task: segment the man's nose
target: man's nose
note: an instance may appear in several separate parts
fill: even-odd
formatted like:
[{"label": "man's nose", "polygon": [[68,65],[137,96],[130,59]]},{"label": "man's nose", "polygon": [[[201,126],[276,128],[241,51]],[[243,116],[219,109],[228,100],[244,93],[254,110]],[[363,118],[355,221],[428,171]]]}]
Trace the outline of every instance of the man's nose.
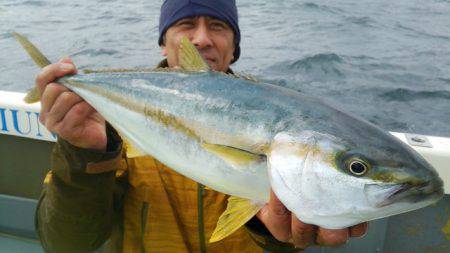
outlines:
[{"label": "man's nose", "polygon": [[213,44],[211,39],[209,33],[208,29],[205,24],[201,24],[199,25],[198,25],[194,32],[192,36],[192,41],[191,41],[196,47],[200,49],[208,47],[212,45]]}]

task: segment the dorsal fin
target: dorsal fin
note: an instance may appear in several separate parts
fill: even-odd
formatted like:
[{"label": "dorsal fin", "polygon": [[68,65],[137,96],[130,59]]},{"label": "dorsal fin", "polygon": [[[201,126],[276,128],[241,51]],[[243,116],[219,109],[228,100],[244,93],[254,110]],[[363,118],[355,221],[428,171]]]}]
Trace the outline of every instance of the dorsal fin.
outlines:
[{"label": "dorsal fin", "polygon": [[179,62],[180,66],[183,70],[190,71],[206,71],[211,70],[209,66],[205,61],[196,48],[189,40],[187,37],[182,37],[180,42],[179,55]]}]

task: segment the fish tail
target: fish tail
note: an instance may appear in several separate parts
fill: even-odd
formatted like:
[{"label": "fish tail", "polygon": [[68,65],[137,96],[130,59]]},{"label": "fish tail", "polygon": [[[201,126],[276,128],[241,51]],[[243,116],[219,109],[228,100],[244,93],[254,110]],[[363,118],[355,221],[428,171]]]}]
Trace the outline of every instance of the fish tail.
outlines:
[{"label": "fish tail", "polygon": [[[19,42],[36,64],[38,67],[43,68],[51,63],[27,38],[20,34],[16,32],[12,32],[12,36]],[[36,87],[33,87],[35,88],[30,89],[27,93],[23,100],[27,103],[34,103],[40,101],[40,95]]]}]

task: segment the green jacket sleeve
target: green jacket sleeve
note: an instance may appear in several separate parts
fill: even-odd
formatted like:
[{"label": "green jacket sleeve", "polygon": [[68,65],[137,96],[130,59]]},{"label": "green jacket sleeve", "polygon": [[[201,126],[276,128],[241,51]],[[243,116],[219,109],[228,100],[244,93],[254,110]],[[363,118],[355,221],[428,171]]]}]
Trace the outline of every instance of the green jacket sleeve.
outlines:
[{"label": "green jacket sleeve", "polygon": [[[51,156],[51,169],[50,180],[46,183],[37,207],[35,223],[37,233],[46,252],[92,252],[101,246],[109,237],[115,216],[114,192],[116,187],[115,171],[118,167],[122,146],[122,142],[115,131],[107,126],[108,142],[107,152],[99,152],[78,148],[61,139],[57,141]],[[100,165],[95,168],[103,165],[110,168],[104,168],[97,173],[87,172],[88,165]]]},{"label": "green jacket sleeve", "polygon": [[245,226],[251,237],[255,242],[258,245],[266,251],[270,252],[285,253],[290,253],[299,252],[303,249],[295,248],[293,244],[287,243],[282,242],[275,239],[265,227],[261,221],[255,217],[248,222],[247,222]]}]

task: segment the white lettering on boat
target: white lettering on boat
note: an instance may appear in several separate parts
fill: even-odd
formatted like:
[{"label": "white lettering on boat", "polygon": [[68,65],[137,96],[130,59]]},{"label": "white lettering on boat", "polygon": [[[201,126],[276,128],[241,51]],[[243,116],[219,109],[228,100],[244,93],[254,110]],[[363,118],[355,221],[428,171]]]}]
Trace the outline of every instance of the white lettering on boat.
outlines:
[{"label": "white lettering on boat", "polygon": [[39,121],[39,112],[14,108],[0,107],[0,134],[12,135],[35,139],[50,141],[56,141],[56,135],[48,131]]}]

